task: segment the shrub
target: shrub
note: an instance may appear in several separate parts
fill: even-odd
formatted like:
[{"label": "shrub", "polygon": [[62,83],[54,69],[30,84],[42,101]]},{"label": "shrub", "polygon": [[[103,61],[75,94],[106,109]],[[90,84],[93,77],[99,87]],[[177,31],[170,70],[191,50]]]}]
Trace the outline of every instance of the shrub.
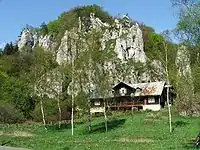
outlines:
[{"label": "shrub", "polygon": [[3,106],[0,106],[0,123],[7,124],[5,123],[12,124],[17,123],[21,123],[25,121],[23,114],[21,113],[11,105],[7,105]]}]

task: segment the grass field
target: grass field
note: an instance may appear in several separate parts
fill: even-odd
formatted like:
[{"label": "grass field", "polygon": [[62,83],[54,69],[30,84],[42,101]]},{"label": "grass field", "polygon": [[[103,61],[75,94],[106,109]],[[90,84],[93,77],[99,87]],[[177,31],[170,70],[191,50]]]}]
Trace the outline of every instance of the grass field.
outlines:
[{"label": "grass field", "polygon": [[132,115],[127,113],[125,114],[117,114],[109,116],[108,129],[108,133],[105,132],[104,121],[103,117],[93,118],[92,125],[92,130],[89,134],[87,128],[88,124],[83,121],[79,120],[75,125],[74,136],[71,136],[71,132],[70,125],[63,125],[59,130],[57,125],[48,126],[48,131],[45,131],[41,124],[6,125],[0,125],[0,144],[2,145],[28,148],[38,150],[57,150],[80,149],[80,150],[87,149],[111,149],[120,150],[124,149],[141,150],[175,150],[194,149],[191,144],[192,140],[194,140],[198,133],[200,128],[200,118],[188,118],[177,116],[173,116],[173,133],[169,134],[169,126],[168,124],[167,111],[154,113],[152,112],[137,112]]}]

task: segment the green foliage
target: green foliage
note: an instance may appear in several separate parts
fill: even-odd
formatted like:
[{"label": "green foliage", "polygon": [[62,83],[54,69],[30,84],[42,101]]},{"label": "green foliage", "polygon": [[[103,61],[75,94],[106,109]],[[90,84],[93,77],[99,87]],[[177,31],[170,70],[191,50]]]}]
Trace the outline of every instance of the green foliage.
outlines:
[{"label": "green foliage", "polygon": [[3,55],[0,60],[0,70],[6,73],[11,76],[19,76],[20,74],[20,70],[21,66],[20,65],[20,61],[19,57],[15,54],[16,55]]},{"label": "green foliage", "polygon": [[[200,24],[200,6],[200,2],[198,1],[194,1],[195,4],[187,5],[183,3],[179,4],[181,5],[180,8],[186,5],[187,8],[185,9],[180,10],[180,11],[184,11],[178,15],[180,19],[176,29],[177,31],[177,35],[179,35],[180,40],[188,44],[193,45],[199,45],[200,43],[200,38],[199,36],[200,32],[199,28]],[[192,2],[193,1],[189,0],[188,2]]]},{"label": "green foliage", "polygon": [[78,17],[85,18],[89,18],[91,13],[94,13],[96,17],[100,18],[103,22],[106,22],[111,24],[113,23],[113,19],[109,14],[109,13],[105,11],[99,6],[94,4],[95,5],[84,6],[75,8],[71,10],[72,12],[76,13]]},{"label": "green foliage", "polygon": [[13,45],[12,42],[11,43],[7,43],[4,48],[3,53],[3,54],[10,55],[15,54],[18,50],[18,49],[17,45]]},{"label": "green foliage", "polygon": [[58,21],[60,20],[54,20],[56,21],[52,21],[47,24],[48,30],[49,33],[56,36],[57,35],[59,34],[59,28],[58,27],[60,22]]},{"label": "green foliage", "polygon": [[151,33],[148,35],[148,39],[145,42],[145,51],[149,59],[150,58],[151,60],[155,59],[158,60],[160,59],[158,58],[163,56],[163,58],[165,57],[164,52],[164,44],[163,46],[164,38],[160,35],[155,33]]},{"label": "green foliage", "polygon": [[[188,54],[190,58],[190,66],[192,70],[191,74],[187,75],[184,76],[186,77],[179,77],[184,81],[180,82],[178,78],[177,84],[179,85],[177,88],[177,93],[180,98],[179,103],[184,105],[179,106],[185,109],[186,113],[192,114],[198,112],[199,112],[200,108],[199,103],[199,89],[200,85],[198,84],[199,80],[199,68],[200,40],[200,35],[199,37],[200,31],[200,2],[197,0],[172,0],[172,3],[175,7],[178,13],[179,21],[178,23],[175,31],[176,35],[180,41],[184,46],[186,46]],[[181,86],[181,90],[180,88],[179,86]]]},{"label": "green foliage", "polygon": [[21,123],[24,121],[24,117],[22,113],[21,113],[11,105],[7,104],[5,105],[1,105],[0,108],[0,123],[6,124],[10,124]]},{"label": "green foliage", "polygon": [[55,36],[58,42],[59,43],[64,34],[66,30],[70,30],[73,28],[77,28],[78,26],[78,21],[80,16],[82,18],[85,25],[87,26],[88,22],[89,21],[85,19],[89,17],[90,17],[90,13],[95,13],[96,17],[100,18],[103,22],[105,22],[112,23],[113,21],[112,17],[100,7],[96,5],[90,5],[88,6],[77,7],[75,8],[70,10],[70,11],[62,13],[58,18],[57,20],[49,22],[47,25],[48,27],[49,34],[51,34]]},{"label": "green foliage", "polygon": [[193,77],[194,89],[194,93],[200,93],[200,82],[199,84],[200,76],[200,68],[199,64],[195,64],[197,65],[193,66],[192,71],[193,75],[192,73]]},{"label": "green foliage", "polygon": [[[194,85],[197,87],[198,85],[198,83],[196,83],[193,85],[192,78],[189,76],[183,77],[185,76],[179,76],[177,79],[176,86],[176,90],[177,98],[176,96],[175,106],[178,111],[185,115],[189,116],[193,116],[198,115],[198,114],[200,110],[199,100],[199,96],[197,92],[198,89],[194,89]],[[194,90],[196,90],[195,93],[194,95]],[[194,77],[193,79],[195,79]],[[197,77],[196,79],[198,79]]]},{"label": "green foliage", "polygon": [[48,34],[49,30],[48,32],[48,27],[45,23],[44,21],[40,26],[40,34],[44,36],[44,35]]},{"label": "green foliage", "polygon": [[2,91],[3,95],[2,99],[4,99],[11,104],[24,115],[25,118],[30,119],[31,117],[31,113],[34,109],[35,108],[34,105],[35,105],[34,98],[33,100],[30,96],[30,90],[27,84],[22,81],[21,81],[18,79],[11,77],[12,78],[7,78],[7,79],[2,85]]}]

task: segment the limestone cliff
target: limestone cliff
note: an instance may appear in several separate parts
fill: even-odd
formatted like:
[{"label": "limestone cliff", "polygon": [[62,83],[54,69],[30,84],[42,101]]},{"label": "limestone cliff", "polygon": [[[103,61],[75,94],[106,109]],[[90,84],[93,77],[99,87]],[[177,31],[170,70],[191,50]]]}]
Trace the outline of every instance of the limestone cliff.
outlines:
[{"label": "limestone cliff", "polygon": [[34,31],[32,31],[28,29],[24,29],[23,32],[22,32],[17,44],[20,51],[23,51],[23,49],[25,46],[29,46],[29,47],[33,48],[37,45],[41,46],[42,47],[47,50],[53,50],[51,49],[55,48],[56,44],[54,39],[53,36],[49,35],[47,35],[43,36],[38,33]]},{"label": "limestone cliff", "polygon": [[[106,46],[109,41],[112,41],[112,46],[111,46],[117,57],[115,61],[111,60],[104,62],[104,69],[108,72],[109,76],[108,80],[108,84],[116,84],[119,80],[132,83],[141,82],[146,82],[150,80],[161,80],[164,78],[162,76],[156,77],[152,77],[149,71],[146,66],[148,59],[144,51],[144,47],[143,34],[138,24],[131,22],[129,17],[126,15],[119,19],[115,19],[114,24],[109,24],[105,22],[102,22],[99,18],[95,17],[95,14],[91,13],[89,18],[79,18],[78,29],[74,28],[65,31],[64,35],[61,40],[60,43],[56,43],[54,37],[51,35],[47,35],[43,36],[35,32],[30,31],[26,28],[22,33],[18,43],[19,50],[22,51],[24,46],[28,46],[33,48],[37,45],[41,46],[46,50],[51,51],[55,54],[57,63],[60,65],[67,62],[71,62],[77,55],[81,51],[87,51],[88,47],[84,40],[85,39],[80,36],[80,32],[83,35],[88,35],[93,30],[97,30],[101,32],[102,36],[100,40],[101,42],[101,50],[106,52]],[[87,81],[81,84],[77,82],[74,88],[78,90],[80,86],[82,87],[88,85],[94,89],[98,87],[93,83],[87,83]],[[95,72],[88,69],[85,74],[92,77],[90,78],[95,78]],[[157,67],[156,71],[161,68],[158,61],[151,64]],[[80,42],[83,43],[81,48],[77,48]],[[137,70],[139,64],[141,71]],[[130,65],[130,61],[134,62]],[[85,22],[87,21],[87,27]],[[54,48],[58,47],[58,49]],[[89,71],[91,74],[89,75]],[[87,90],[84,91],[88,92]]]},{"label": "limestone cliff", "polygon": [[190,55],[187,50],[186,46],[182,46],[184,45],[180,46],[177,52],[176,64],[179,74],[179,75],[187,77],[191,77],[191,72],[190,59]]}]

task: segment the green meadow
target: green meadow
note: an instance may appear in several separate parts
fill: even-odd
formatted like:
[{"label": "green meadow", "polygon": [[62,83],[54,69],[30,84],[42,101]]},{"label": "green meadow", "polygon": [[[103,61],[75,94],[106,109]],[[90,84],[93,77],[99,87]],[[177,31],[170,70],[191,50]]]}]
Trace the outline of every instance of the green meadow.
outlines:
[{"label": "green meadow", "polygon": [[166,110],[159,112],[147,112],[121,113],[113,114],[108,116],[108,130],[109,131],[105,132],[105,123],[103,117],[93,117],[92,124],[92,128],[90,134],[88,131],[88,123],[86,118],[76,119],[74,131],[74,136],[71,135],[71,128],[70,124],[65,123],[59,129],[57,124],[47,126],[47,132],[42,125],[38,123],[32,123],[9,125],[1,125],[0,132],[0,144],[6,146],[20,147],[32,149],[37,150],[62,150],[75,149],[79,150],[90,149],[99,150],[106,149],[125,150],[129,149],[136,150],[175,150],[194,149],[193,143],[199,131],[200,127],[200,122],[199,118],[183,117],[176,115],[173,116],[173,123],[172,121],[173,128],[173,132],[169,134],[169,128],[167,112]]}]

